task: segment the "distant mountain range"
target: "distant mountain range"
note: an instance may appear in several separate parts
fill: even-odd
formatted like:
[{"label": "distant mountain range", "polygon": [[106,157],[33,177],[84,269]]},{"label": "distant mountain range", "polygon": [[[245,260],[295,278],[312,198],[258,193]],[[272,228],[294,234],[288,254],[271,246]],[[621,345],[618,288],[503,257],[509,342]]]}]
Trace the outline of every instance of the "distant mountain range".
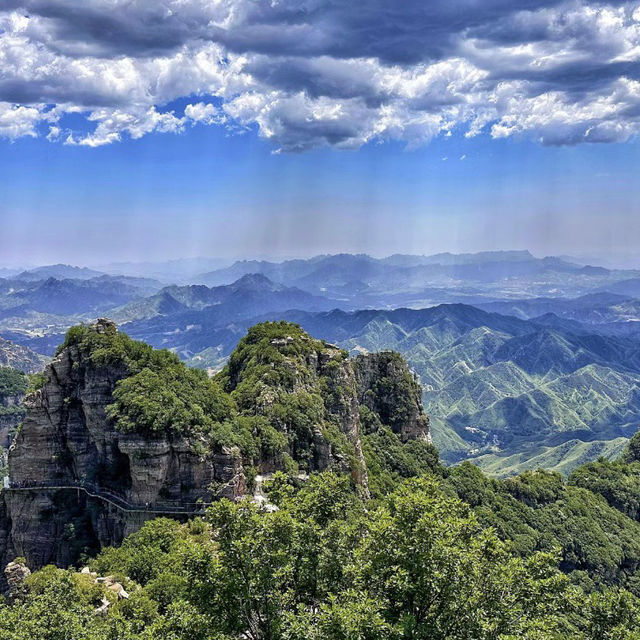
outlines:
[{"label": "distant mountain range", "polygon": [[38,334],[63,331],[69,326],[79,321],[92,319],[97,315],[105,313],[134,299],[141,299],[154,293],[162,287],[161,283],[148,279],[117,276],[100,275],[90,278],[59,279],[51,276],[41,280],[32,280],[21,276],[9,279],[0,279],[0,331],[24,330]]},{"label": "distant mountain range", "polygon": [[621,280],[606,285],[603,289],[611,293],[640,298],[640,277]]},{"label": "distant mountain range", "polygon": [[640,425],[640,346],[637,340],[612,336],[576,334],[529,321],[486,312],[466,305],[443,305],[430,309],[347,313],[336,311],[326,314],[289,313],[285,319],[298,321],[305,329],[355,352],[393,349],[402,353],[422,378],[426,412],[431,416],[434,438],[444,458],[450,461],[469,457],[495,473],[512,471],[514,453],[519,455],[518,469],[526,468],[528,459],[545,454],[549,460],[553,458],[552,449],[573,445],[550,466],[568,470],[567,457],[575,457],[575,465],[581,461],[574,448],[591,443],[592,454],[601,455],[606,444],[616,440],[616,451],[621,445],[619,438],[631,435]]},{"label": "distant mountain range", "polygon": [[422,379],[425,406],[432,420],[434,438],[444,458],[450,462],[469,458],[497,473],[527,466],[529,458],[543,458],[566,471],[590,454],[616,452],[640,424],[640,344],[637,339],[596,333],[577,321],[550,327],[548,316],[541,322],[493,313],[458,303],[421,310],[410,309],[313,312],[307,311],[276,311],[254,318],[229,317],[214,311],[215,307],[128,323],[122,328],[137,338],[175,350],[194,365],[216,367],[222,363],[248,325],[263,319],[285,319],[297,322],[310,332],[355,353],[392,349],[402,352]]},{"label": "distant mountain range", "polygon": [[596,266],[576,264],[556,257],[537,258],[527,251],[505,251],[473,254],[439,254],[432,256],[395,255],[380,259],[364,255],[342,254],[316,257],[305,260],[291,260],[278,263],[265,261],[239,261],[228,267],[201,274],[195,281],[208,286],[217,286],[228,284],[249,273],[260,273],[274,281],[348,303],[353,308],[395,308],[401,306],[416,308],[449,302],[481,303],[499,299],[548,296],[574,297],[597,291],[607,290],[618,283],[640,278],[640,272],[611,270]]},{"label": "distant mountain range", "polygon": [[614,270],[557,257],[536,257],[527,251],[491,251],[472,254],[441,253],[429,256],[396,254],[383,258],[374,258],[365,254],[321,255],[306,259],[286,260],[282,262],[251,260],[238,261],[230,265],[223,260],[202,258],[169,261],[162,263],[117,263],[105,265],[99,270],[61,264],[34,268],[18,274],[5,273],[11,281],[36,282],[54,278],[58,280],[89,280],[104,276],[147,280],[166,285],[187,285],[198,284],[210,287],[229,285],[246,275],[260,274],[277,283],[333,299],[340,305],[349,303],[349,308],[393,308],[401,306],[416,308],[449,302],[482,303],[496,300],[541,297],[574,297],[604,291],[633,297],[640,296],[640,270]]},{"label": "distant mountain range", "polygon": [[209,288],[203,285],[170,286],[162,289],[151,297],[131,302],[111,312],[111,317],[118,322],[127,322],[152,319],[158,316],[169,316],[179,324],[184,321],[188,321],[193,315],[189,312],[209,309],[208,315],[214,315],[217,323],[241,318],[254,317],[270,311],[294,309],[327,310],[336,307],[338,303],[324,297],[316,296],[295,287],[289,287],[273,282],[263,274],[246,274],[232,284]]},{"label": "distant mountain range", "polygon": [[22,272],[15,276],[15,279],[31,281],[45,280],[50,278],[61,279],[73,279],[84,280],[105,275],[101,272],[84,267],[79,267],[62,264],[46,266],[38,267]]},{"label": "distant mountain range", "polygon": [[160,262],[124,262],[110,263],[94,267],[101,272],[113,275],[120,275],[134,277],[141,277],[155,279],[167,284],[180,284],[193,282],[195,277],[206,271],[227,267],[233,261],[225,259],[217,258],[196,257],[171,260]]},{"label": "distant mountain range", "polygon": [[525,251],[423,256],[395,255],[383,259],[345,254],[282,262],[244,261],[202,273],[187,284],[171,284],[136,276],[106,274],[60,264],[0,279],[0,336],[45,355],[51,355],[69,325],[101,315],[113,318],[133,337],[173,350],[193,366],[215,369],[221,366],[248,326],[266,318],[298,321],[308,332],[357,353],[391,348],[400,351],[420,375],[436,443],[447,462],[470,458],[494,474],[503,474],[539,465],[566,471],[589,458],[614,455],[640,424],[640,298],[640,272],[612,270],[554,257],[538,258]]},{"label": "distant mountain range", "polygon": [[574,299],[556,298],[538,298],[518,300],[500,301],[477,304],[479,308],[525,319],[529,319],[551,314],[564,318],[592,325],[599,325],[618,322],[632,322],[640,318],[640,299],[636,299],[626,295],[607,292],[588,294]]},{"label": "distant mountain range", "polygon": [[19,280],[0,282],[0,289],[4,294],[0,299],[0,313],[4,315],[28,312],[62,315],[72,315],[111,309],[115,306],[149,293],[158,287],[151,282],[102,275],[88,279],[57,279],[50,277],[43,281],[39,280],[22,285]]}]

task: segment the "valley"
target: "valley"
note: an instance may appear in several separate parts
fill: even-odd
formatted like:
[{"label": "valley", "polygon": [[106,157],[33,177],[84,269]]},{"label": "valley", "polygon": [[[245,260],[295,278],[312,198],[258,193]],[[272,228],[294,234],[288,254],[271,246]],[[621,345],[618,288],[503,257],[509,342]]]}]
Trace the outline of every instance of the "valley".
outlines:
[{"label": "valley", "polygon": [[421,256],[396,255],[381,259],[346,254],[280,262],[242,261],[206,272],[198,272],[204,261],[187,263],[170,283],[170,265],[120,265],[117,274],[61,265],[13,274],[0,281],[0,335],[5,340],[0,359],[11,350],[29,354],[36,370],[53,354],[69,326],[104,316],[116,321],[131,337],[172,351],[190,365],[214,373],[221,368],[249,326],[264,320],[287,320],[355,355],[385,350],[399,351],[419,376],[425,409],[431,418],[432,437],[444,461],[452,465],[469,459],[491,474],[501,476],[540,466],[567,473],[583,462],[602,457],[615,457],[640,424],[640,299],[633,297],[639,272],[580,264],[567,258],[537,258],[525,250],[473,254]]}]

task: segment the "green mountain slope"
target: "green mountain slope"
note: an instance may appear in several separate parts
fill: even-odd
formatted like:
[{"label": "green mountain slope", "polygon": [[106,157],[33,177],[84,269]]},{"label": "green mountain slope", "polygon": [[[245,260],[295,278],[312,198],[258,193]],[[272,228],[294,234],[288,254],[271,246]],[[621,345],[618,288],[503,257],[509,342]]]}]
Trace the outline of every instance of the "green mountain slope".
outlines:
[{"label": "green mountain slope", "polygon": [[[448,464],[475,458],[483,465],[484,455],[507,457],[519,455],[503,466],[510,471],[541,453],[573,440],[586,443],[628,437],[640,423],[640,342],[636,336],[593,335],[587,326],[557,317],[528,320],[488,312],[468,305],[452,304],[417,310],[409,309],[317,312],[272,310],[259,319],[279,320],[283,318],[301,324],[306,330],[356,354],[392,349],[402,354],[419,376],[424,391],[423,402],[432,422],[432,437]],[[146,322],[129,323],[126,328],[136,337],[173,349],[195,366],[218,369],[236,343],[246,321],[222,315],[224,304],[175,316],[158,317]],[[566,471],[575,464],[567,447],[551,453],[552,467],[563,466],[563,456],[567,458]],[[584,449],[596,455],[597,447]]]},{"label": "green mountain slope", "polygon": [[354,352],[393,348],[403,354],[419,376],[424,389],[423,402],[431,420],[433,440],[445,460],[451,463],[471,458],[492,473],[502,475],[539,465],[568,472],[581,462],[603,455],[614,455],[640,423],[640,345],[633,339],[574,333],[566,329],[486,312],[464,305],[442,305],[431,309],[344,313],[336,311],[326,314],[291,314],[306,328]]},{"label": "green mountain slope", "polygon": [[587,442],[579,440],[570,440],[555,447],[532,447],[519,453],[503,456],[495,454],[485,454],[474,459],[475,463],[486,473],[493,476],[509,476],[529,470],[544,469],[561,473],[566,475],[578,466],[592,460],[600,458],[609,459],[617,458],[622,452],[628,443],[627,438],[620,437],[608,441],[598,440]]}]

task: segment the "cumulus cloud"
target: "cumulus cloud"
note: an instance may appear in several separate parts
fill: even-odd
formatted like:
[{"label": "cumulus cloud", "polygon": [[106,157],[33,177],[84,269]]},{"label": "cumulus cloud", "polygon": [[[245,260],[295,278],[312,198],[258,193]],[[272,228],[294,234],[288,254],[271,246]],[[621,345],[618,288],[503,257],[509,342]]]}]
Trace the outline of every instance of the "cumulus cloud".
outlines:
[{"label": "cumulus cloud", "polygon": [[40,108],[36,107],[29,107],[14,105],[4,102],[0,102],[0,135],[10,139],[14,139],[25,136],[36,137],[36,126],[40,120],[46,118]]},{"label": "cumulus cloud", "polygon": [[281,151],[303,151],[317,147],[356,148],[372,141],[399,140],[412,147],[428,143],[433,137],[459,131],[470,137],[484,133],[495,137],[526,136],[547,144],[624,141],[638,134],[640,125],[640,1],[536,0],[422,0],[353,2],[348,0],[122,0],[5,0],[0,11],[0,137],[44,136],[53,142],[97,146],[154,133],[178,133],[195,125],[251,128]]}]

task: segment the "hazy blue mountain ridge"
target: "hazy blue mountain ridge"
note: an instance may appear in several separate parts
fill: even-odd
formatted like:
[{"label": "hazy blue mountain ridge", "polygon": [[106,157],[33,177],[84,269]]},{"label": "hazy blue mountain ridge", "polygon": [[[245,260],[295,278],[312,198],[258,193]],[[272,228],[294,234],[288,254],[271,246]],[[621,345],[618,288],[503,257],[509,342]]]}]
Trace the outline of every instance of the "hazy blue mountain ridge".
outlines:
[{"label": "hazy blue mountain ridge", "polygon": [[[195,367],[220,368],[247,327],[262,319],[296,320],[309,332],[356,353],[393,349],[403,353],[422,380],[425,406],[432,419],[434,439],[448,462],[471,458],[498,474],[542,459],[563,470],[596,451],[612,452],[640,423],[640,301],[625,294],[607,291],[607,287],[632,283],[638,272],[609,270],[554,257],[537,258],[525,251],[474,254],[423,256],[396,255],[378,259],[365,255],[342,254],[281,262],[244,261],[207,273],[207,283],[233,281],[223,284],[173,284],[163,287],[158,281],[124,276],[100,276],[88,279],[0,280],[0,330],[5,338],[50,355],[67,326],[102,315],[110,316],[134,337],[173,350]],[[433,304],[442,298],[449,304]]]}]

